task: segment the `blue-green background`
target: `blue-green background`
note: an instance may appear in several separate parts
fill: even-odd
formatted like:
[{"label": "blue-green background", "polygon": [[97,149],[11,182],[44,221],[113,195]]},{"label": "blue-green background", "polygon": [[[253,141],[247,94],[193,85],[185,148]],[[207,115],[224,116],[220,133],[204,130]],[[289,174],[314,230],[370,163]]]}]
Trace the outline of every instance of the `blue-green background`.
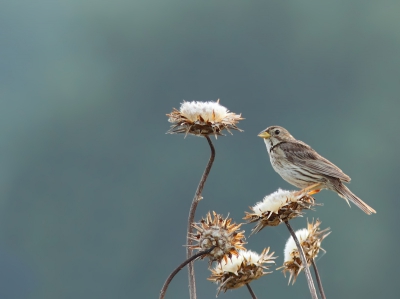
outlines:
[{"label": "blue-green background", "polygon": [[[245,131],[215,140],[217,156],[196,215],[197,221],[210,210],[229,215],[239,223],[248,207],[279,187],[292,188],[272,170],[264,144],[257,134],[269,125],[281,125],[343,169],[352,179],[351,190],[378,211],[376,215],[368,216],[330,191],[323,191],[316,198],[325,205],[305,216],[321,218],[323,228],[330,226],[333,233],[321,244],[328,251],[318,262],[327,298],[395,298],[398,294],[399,207],[400,7],[399,0],[260,1],[216,0],[126,0],[8,1],[0,3],[0,297],[44,299],[89,298],[156,298],[166,277],[185,257],[185,234],[188,209],[209,155],[208,142],[198,137],[164,134],[170,126],[165,115],[184,100],[208,101],[220,98],[223,105],[247,118],[238,125]],[[278,270],[251,284],[259,298],[310,298],[303,274],[292,287]],[[269,245],[278,256],[277,266],[282,265],[283,247],[289,234],[284,226],[266,229],[250,238],[247,247],[259,252]],[[196,262],[199,298],[215,298],[216,286],[207,281],[207,262]],[[166,298],[188,298],[186,271],[182,271],[172,282]],[[220,298],[250,298],[247,289],[220,294]],[[292,221],[296,229],[304,227],[307,221],[303,218]],[[253,226],[245,225],[247,236]]]}]

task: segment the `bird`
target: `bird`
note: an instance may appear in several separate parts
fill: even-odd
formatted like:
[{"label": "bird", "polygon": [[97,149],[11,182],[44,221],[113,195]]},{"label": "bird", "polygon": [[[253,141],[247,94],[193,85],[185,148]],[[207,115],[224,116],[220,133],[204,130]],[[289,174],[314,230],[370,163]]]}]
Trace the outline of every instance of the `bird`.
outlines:
[{"label": "bird", "polygon": [[377,212],[350,191],[343,183],[349,183],[351,179],[339,168],[334,164],[320,155],[307,144],[294,138],[285,128],[278,126],[270,126],[257,135],[264,140],[270,159],[273,169],[285,180],[289,183],[305,191],[315,191],[315,193],[322,189],[328,189],[337,193],[340,197],[344,198],[349,205],[349,201],[353,202],[356,206],[369,215]]}]

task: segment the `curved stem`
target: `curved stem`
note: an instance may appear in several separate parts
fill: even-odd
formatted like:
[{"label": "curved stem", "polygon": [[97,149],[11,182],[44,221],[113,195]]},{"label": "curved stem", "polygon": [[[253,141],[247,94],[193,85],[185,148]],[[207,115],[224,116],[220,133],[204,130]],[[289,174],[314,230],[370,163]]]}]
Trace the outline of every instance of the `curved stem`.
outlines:
[{"label": "curved stem", "polygon": [[311,296],[314,299],[318,299],[318,297],[316,291],[308,265],[304,252],[295,233],[287,220],[285,223],[291,235],[295,242],[298,249],[301,260],[307,280],[308,286],[310,290]]},{"label": "curved stem", "polygon": [[[192,244],[192,240],[190,237],[193,231],[192,224],[194,221],[195,214],[198,203],[202,198],[201,196],[203,188],[211,169],[213,163],[215,158],[215,149],[211,140],[209,136],[204,136],[207,140],[211,150],[211,155],[209,159],[208,163],[202,176],[193,199],[189,212],[188,222],[187,229],[187,245],[189,245],[187,248],[187,259],[192,255],[192,250],[190,246]],[[189,286],[190,295],[190,299],[196,299],[196,290],[195,279],[194,266],[192,261],[188,266]]]},{"label": "curved stem", "polygon": [[314,270],[318,286],[320,293],[322,299],[326,299],[326,297],[323,289],[322,282],[320,278],[318,270],[314,259],[312,259],[312,263]]},{"label": "curved stem", "polygon": [[252,289],[248,283],[246,283],[246,285],[253,299],[257,299],[257,298]]},{"label": "curved stem", "polygon": [[188,259],[186,260],[175,269],[169,276],[165,282],[160,292],[160,297],[158,298],[163,299],[165,296],[165,294],[170,283],[176,274],[185,266],[193,261],[199,257],[209,253],[217,246],[212,246],[212,247],[204,251],[199,252]]}]

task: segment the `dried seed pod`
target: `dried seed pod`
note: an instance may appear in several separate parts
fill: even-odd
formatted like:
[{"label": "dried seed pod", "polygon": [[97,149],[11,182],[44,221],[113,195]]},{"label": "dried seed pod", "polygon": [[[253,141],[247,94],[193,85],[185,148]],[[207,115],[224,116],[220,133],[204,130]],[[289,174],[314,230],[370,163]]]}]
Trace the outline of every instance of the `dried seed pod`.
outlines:
[{"label": "dried seed pod", "polygon": [[[301,229],[295,232],[296,235],[304,252],[308,265],[311,265],[312,260],[316,258],[320,250],[326,251],[321,247],[322,240],[326,238],[330,233],[328,228],[321,230],[319,228],[321,221],[317,219],[315,222],[307,223],[307,228]],[[299,274],[304,268],[302,264],[298,249],[293,238],[291,236],[287,242],[285,247],[284,254],[284,262],[283,266],[277,269],[283,269],[282,271],[286,277],[286,272],[290,272],[289,283],[293,278],[292,284],[294,284]]]},{"label": "dried seed pod", "polygon": [[270,248],[265,248],[260,255],[251,251],[240,250],[238,256],[234,256],[229,260],[218,264],[215,268],[211,269],[212,275],[207,279],[219,284],[217,291],[217,297],[221,290],[225,292],[229,289],[233,289],[241,287],[246,284],[263,276],[272,273],[263,271],[269,269],[268,264],[275,263],[274,252],[268,254]]},{"label": "dried seed pod", "polygon": [[198,231],[192,234],[191,239],[198,243],[189,246],[193,249],[197,249],[201,251],[206,250],[214,246],[216,246],[209,254],[202,257],[209,257],[211,262],[216,261],[220,263],[222,259],[226,260],[232,258],[232,255],[238,255],[238,249],[246,249],[242,246],[247,243],[245,241],[244,231],[239,231],[242,224],[238,224],[232,223],[232,219],[227,217],[223,219],[223,216],[214,212],[212,217],[210,211],[206,217],[201,220],[200,223],[195,223],[191,225]]},{"label": "dried seed pod", "polygon": [[296,217],[302,216],[302,211],[305,209],[312,209],[312,207],[316,205],[314,198],[310,195],[315,194],[315,192],[290,191],[279,189],[277,191],[264,197],[263,201],[259,202],[254,206],[249,208],[254,212],[245,212],[246,216],[242,219],[246,220],[250,223],[257,222],[256,226],[252,230],[251,234],[259,232],[262,229],[267,226],[276,226],[283,222],[287,221]]},{"label": "dried seed pod", "polygon": [[216,102],[199,102],[195,101],[189,102],[183,102],[179,110],[175,109],[169,114],[166,115],[170,118],[167,120],[173,124],[167,133],[182,133],[203,136],[212,134],[216,137],[219,135],[224,135],[220,132],[226,129],[232,134],[229,130],[232,129],[242,131],[235,125],[242,119],[241,116],[231,112],[225,107],[219,104],[219,100]]}]

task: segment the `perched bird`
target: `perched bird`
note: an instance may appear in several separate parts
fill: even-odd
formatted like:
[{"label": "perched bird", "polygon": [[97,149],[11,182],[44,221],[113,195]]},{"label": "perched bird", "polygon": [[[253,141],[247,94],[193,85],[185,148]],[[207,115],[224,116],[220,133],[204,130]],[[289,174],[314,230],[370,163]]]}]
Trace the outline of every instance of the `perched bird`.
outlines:
[{"label": "perched bird", "polygon": [[320,155],[308,145],[300,140],[296,140],[287,130],[279,126],[270,126],[259,134],[258,136],[264,139],[268,152],[272,166],[277,173],[285,180],[296,187],[306,190],[330,189],[346,200],[348,204],[352,202],[367,214],[377,213],[374,209],[365,203],[348,189],[342,182],[348,183],[351,180],[349,176],[345,174],[335,165]]}]

